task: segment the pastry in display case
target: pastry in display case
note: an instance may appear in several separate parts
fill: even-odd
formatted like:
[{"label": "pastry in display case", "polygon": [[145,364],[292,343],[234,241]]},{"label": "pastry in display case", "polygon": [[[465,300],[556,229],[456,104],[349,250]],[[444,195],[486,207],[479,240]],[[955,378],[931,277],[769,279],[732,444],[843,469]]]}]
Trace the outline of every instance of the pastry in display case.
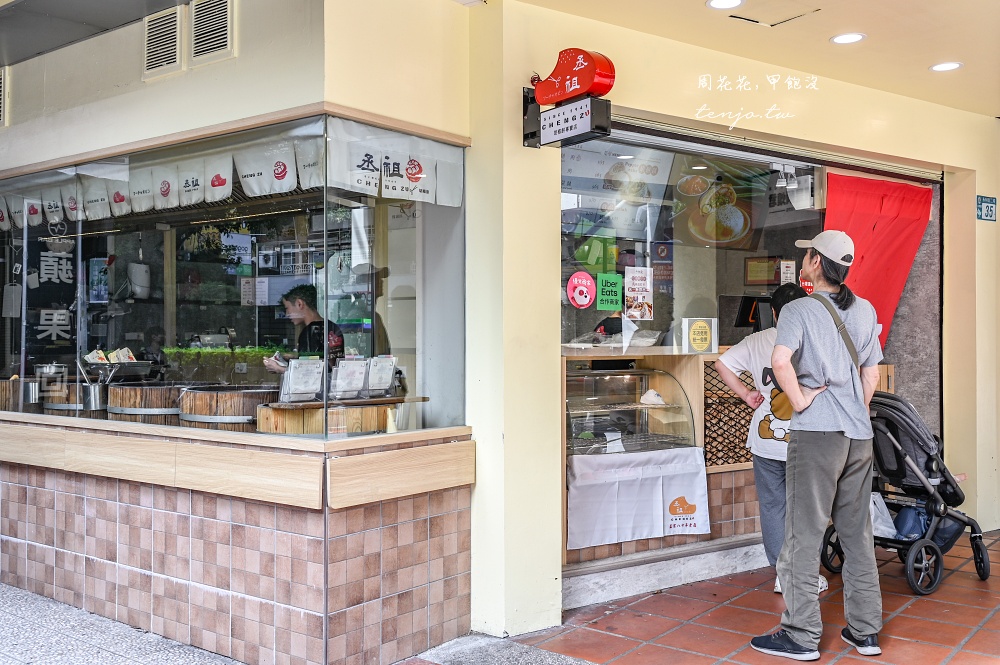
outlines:
[{"label": "pastry in display case", "polygon": [[677,380],[667,372],[648,369],[619,369],[613,370],[591,369],[589,363],[567,369],[566,388],[566,434],[568,455],[583,455],[642,452],[695,446],[694,419],[689,400]]}]

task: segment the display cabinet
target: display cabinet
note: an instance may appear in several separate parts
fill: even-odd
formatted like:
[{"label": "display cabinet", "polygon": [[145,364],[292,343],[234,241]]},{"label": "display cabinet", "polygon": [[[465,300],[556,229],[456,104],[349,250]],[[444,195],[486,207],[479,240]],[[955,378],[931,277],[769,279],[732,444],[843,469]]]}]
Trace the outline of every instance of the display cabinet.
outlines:
[{"label": "display cabinet", "polygon": [[642,452],[696,446],[694,414],[687,395],[676,379],[667,372],[651,369],[606,370],[589,368],[590,362],[566,369],[566,435],[568,455],[582,455]]}]

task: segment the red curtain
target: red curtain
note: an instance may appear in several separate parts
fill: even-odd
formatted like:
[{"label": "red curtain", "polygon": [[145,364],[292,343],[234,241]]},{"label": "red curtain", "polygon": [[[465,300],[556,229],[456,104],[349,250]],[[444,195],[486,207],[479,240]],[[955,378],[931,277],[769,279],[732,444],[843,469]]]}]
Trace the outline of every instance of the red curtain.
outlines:
[{"label": "red curtain", "polygon": [[884,347],[901,295],[930,217],[932,188],[886,181],[830,174],[828,178],[825,230],[844,230],[855,242],[855,259],[845,283],[858,295],[870,301],[875,307],[882,330],[880,341]]}]

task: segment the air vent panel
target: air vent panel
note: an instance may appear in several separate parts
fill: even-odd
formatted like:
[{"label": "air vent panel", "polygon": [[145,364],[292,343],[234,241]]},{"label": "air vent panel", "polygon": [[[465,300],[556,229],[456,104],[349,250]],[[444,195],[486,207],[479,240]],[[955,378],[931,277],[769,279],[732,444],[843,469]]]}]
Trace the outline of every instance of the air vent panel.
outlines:
[{"label": "air vent panel", "polygon": [[195,64],[231,57],[235,54],[233,40],[233,8],[231,0],[194,0],[191,4],[191,62]]},{"label": "air vent panel", "polygon": [[180,57],[181,53],[180,46],[181,27],[180,7],[150,15],[144,19],[145,41],[143,79],[151,78],[179,71],[182,65]]}]

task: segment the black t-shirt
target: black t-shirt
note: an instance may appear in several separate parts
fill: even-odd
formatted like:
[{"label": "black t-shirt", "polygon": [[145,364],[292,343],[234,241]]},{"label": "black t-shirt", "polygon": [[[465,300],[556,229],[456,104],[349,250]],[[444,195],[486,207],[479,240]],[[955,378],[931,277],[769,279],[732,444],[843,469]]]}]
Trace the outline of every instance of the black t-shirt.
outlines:
[{"label": "black t-shirt", "polygon": [[[297,338],[297,349],[300,354],[324,353],[324,322],[321,320],[312,322],[304,327]],[[332,322],[327,322],[327,335],[326,345],[329,349],[330,360],[344,358],[344,336],[338,325]]]},{"label": "black t-shirt", "polygon": [[595,328],[595,332],[609,336],[622,333],[623,326],[621,317],[606,317],[599,322]]}]

